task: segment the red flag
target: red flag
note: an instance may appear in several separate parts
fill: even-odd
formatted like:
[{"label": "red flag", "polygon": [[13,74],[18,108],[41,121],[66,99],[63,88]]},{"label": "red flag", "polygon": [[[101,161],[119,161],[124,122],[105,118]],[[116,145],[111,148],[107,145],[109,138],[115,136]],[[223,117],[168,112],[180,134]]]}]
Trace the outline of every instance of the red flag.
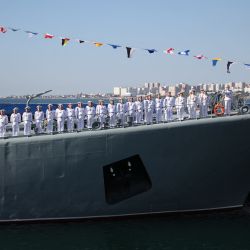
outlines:
[{"label": "red flag", "polygon": [[174,48],[170,48],[166,50],[163,52],[169,54],[174,54]]},{"label": "red flag", "polygon": [[200,60],[203,59],[208,59],[203,55],[198,55],[194,56],[194,57]]},{"label": "red flag", "polygon": [[7,31],[7,29],[2,26],[0,26],[0,32],[2,33],[6,33]]},{"label": "red flag", "polygon": [[47,33],[44,35],[44,38],[49,39],[51,39],[55,36]]}]

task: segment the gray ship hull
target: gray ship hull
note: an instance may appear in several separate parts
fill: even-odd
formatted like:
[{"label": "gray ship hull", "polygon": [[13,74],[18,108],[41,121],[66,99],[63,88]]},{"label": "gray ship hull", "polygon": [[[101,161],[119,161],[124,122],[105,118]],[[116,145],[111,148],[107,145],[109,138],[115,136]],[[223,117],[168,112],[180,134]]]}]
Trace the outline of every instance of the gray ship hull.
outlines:
[{"label": "gray ship hull", "polygon": [[211,119],[145,126],[65,134],[38,136],[27,138],[6,139],[0,141],[0,221],[12,221],[85,218],[118,216],[170,212],[194,211],[216,209],[239,207],[243,205],[250,190],[250,171],[249,162],[250,148],[248,144],[250,140],[250,115]]}]

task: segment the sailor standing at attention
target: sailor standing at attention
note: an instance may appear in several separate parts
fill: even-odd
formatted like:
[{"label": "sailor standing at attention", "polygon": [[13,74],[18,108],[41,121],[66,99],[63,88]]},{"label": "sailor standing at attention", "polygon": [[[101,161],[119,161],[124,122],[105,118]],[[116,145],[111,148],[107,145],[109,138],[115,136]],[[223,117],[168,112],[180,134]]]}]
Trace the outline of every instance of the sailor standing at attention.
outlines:
[{"label": "sailor standing at attention", "polygon": [[104,106],[104,102],[103,100],[99,100],[99,104],[96,107],[96,113],[98,117],[98,119],[100,123],[101,128],[104,128],[104,124],[106,117],[107,113],[107,109],[105,105]]},{"label": "sailor standing at attention", "polygon": [[66,113],[64,109],[63,110],[63,106],[62,104],[58,104],[58,108],[57,108],[55,113],[55,117],[57,121],[57,129],[58,133],[60,133],[64,132],[64,124],[66,116]]},{"label": "sailor standing at attention", "polygon": [[0,137],[4,137],[6,133],[6,127],[8,123],[8,117],[5,113],[5,111],[6,110],[2,109],[0,111]]},{"label": "sailor standing at attention", "polygon": [[110,128],[114,128],[116,125],[116,107],[114,103],[114,100],[112,99],[110,99],[110,103],[108,105],[108,114],[110,118],[109,124]]},{"label": "sailor standing at attention", "polygon": [[55,113],[53,109],[53,105],[52,104],[48,104],[48,107],[46,111],[46,117],[47,123],[46,132],[50,134],[53,133],[53,124],[55,117]]},{"label": "sailor standing at attention", "polygon": [[175,104],[177,113],[177,117],[179,121],[183,121],[184,119],[184,111],[185,103],[185,99],[183,95],[183,92],[179,92],[178,95],[178,96],[175,101]]},{"label": "sailor standing at attention", "polygon": [[121,98],[119,98],[117,105],[116,103],[117,118],[119,121],[121,126],[124,126],[125,122],[125,114],[127,111],[126,106],[127,105],[123,103],[123,99]]},{"label": "sailor standing at attention", "polygon": [[146,94],[144,101],[143,100],[144,115],[144,124],[148,124],[148,106],[149,100],[148,102],[148,97]]},{"label": "sailor standing at attention", "polygon": [[153,114],[155,107],[155,103],[152,98],[151,94],[149,94],[148,97],[148,104],[147,117],[148,123],[146,124],[152,124],[153,122]]},{"label": "sailor standing at attention", "polygon": [[162,121],[162,115],[163,101],[159,93],[155,99],[155,103],[156,119],[156,123],[161,123]]},{"label": "sailor standing at attention", "polygon": [[193,88],[191,91],[190,89],[189,95],[187,99],[187,104],[189,115],[189,119],[194,119],[198,118],[196,116],[196,110],[198,103],[198,99],[196,95],[195,96],[195,91]]},{"label": "sailor standing at attention", "polygon": [[85,111],[83,107],[82,102],[78,102],[77,105],[77,107],[75,109],[75,114],[77,121],[77,130],[79,131],[83,129],[84,127],[84,123]]},{"label": "sailor standing at attention", "polygon": [[69,103],[67,109],[66,108],[67,124],[67,131],[69,132],[73,132],[74,128],[74,123],[75,113],[75,109],[74,111],[72,103]]},{"label": "sailor standing at attention", "polygon": [[42,125],[42,124],[44,120],[44,111],[43,113],[42,108],[39,104],[36,108],[37,108],[37,112],[36,110],[34,116],[35,122],[37,133],[41,133],[43,132]]},{"label": "sailor standing at attention", "polygon": [[129,97],[128,100],[127,104],[128,114],[131,118],[132,119],[132,123],[134,122],[135,118],[135,116],[136,106],[134,102],[133,97]]},{"label": "sailor standing at attention", "polygon": [[224,97],[224,101],[225,111],[224,115],[230,115],[231,111],[232,98],[233,96],[232,90],[230,90],[230,86],[228,84],[225,88],[224,92],[223,90]]},{"label": "sailor standing at attention", "polygon": [[200,111],[200,118],[204,118],[208,116],[208,101],[209,101],[208,97],[205,92],[204,89],[201,89],[201,92],[198,97],[199,101]]},{"label": "sailor standing at attention", "polygon": [[171,94],[171,92],[168,92],[164,100],[163,99],[164,115],[164,120],[165,122],[169,122],[173,120],[173,108],[175,104],[175,99]]},{"label": "sailor standing at attention", "polygon": [[92,129],[93,121],[94,123],[95,112],[95,108],[92,101],[88,101],[88,104],[85,109],[86,110],[87,120],[87,127],[89,130]]},{"label": "sailor standing at attention", "polygon": [[135,123],[137,124],[141,124],[143,119],[143,101],[142,96],[138,96],[137,99],[137,101],[135,103],[136,112]]},{"label": "sailor standing at attention", "polygon": [[24,135],[25,135],[29,136],[31,133],[32,118],[32,114],[30,110],[30,108],[28,105],[26,108],[25,106],[25,111],[22,116],[22,119],[24,123]]},{"label": "sailor standing at attention", "polygon": [[12,136],[18,136],[19,130],[19,125],[21,121],[21,116],[19,112],[18,114],[18,109],[16,106],[13,110],[13,113],[11,115],[10,120],[12,124]]}]

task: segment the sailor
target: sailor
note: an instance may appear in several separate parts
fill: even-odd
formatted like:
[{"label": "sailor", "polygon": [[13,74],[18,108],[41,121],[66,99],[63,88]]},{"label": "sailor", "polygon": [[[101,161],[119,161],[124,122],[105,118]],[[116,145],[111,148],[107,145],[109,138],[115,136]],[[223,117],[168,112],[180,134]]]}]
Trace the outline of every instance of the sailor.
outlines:
[{"label": "sailor", "polygon": [[32,115],[31,110],[29,106],[27,106],[26,108],[25,106],[25,111],[22,116],[22,119],[24,123],[24,135],[25,135],[29,136],[31,133],[32,117]]},{"label": "sailor", "polygon": [[200,118],[204,118],[208,116],[208,104],[209,100],[207,95],[204,90],[205,89],[201,89],[201,91],[198,97],[199,101],[200,111]]},{"label": "sailor", "polygon": [[185,99],[183,95],[183,92],[179,92],[178,95],[178,96],[175,101],[175,104],[177,113],[177,117],[179,121],[183,121],[184,119],[184,111],[185,103]]},{"label": "sailor", "polygon": [[189,95],[187,99],[187,104],[189,115],[189,119],[195,119],[197,118],[196,114],[196,110],[198,103],[198,99],[196,95],[195,94],[195,90],[193,89],[191,89],[189,93]]},{"label": "sailor", "polygon": [[225,110],[224,115],[230,115],[231,111],[232,100],[233,94],[231,89],[230,91],[230,87],[228,84],[225,88],[224,92],[223,90],[224,98],[224,102]]},{"label": "sailor", "polygon": [[12,136],[18,136],[19,130],[19,125],[21,121],[21,116],[19,112],[18,114],[18,109],[16,106],[13,110],[13,113],[11,115],[10,120],[12,124]]},{"label": "sailor", "polygon": [[108,113],[110,120],[109,119],[109,124],[110,128],[114,128],[116,125],[116,107],[114,103],[114,100],[112,99],[110,99],[110,101],[108,105]]},{"label": "sailor", "polygon": [[69,132],[73,132],[74,130],[74,125],[75,113],[75,109],[74,111],[72,103],[68,103],[68,106],[66,110],[67,124],[67,131]]},{"label": "sailor", "polygon": [[105,105],[104,106],[104,102],[103,100],[99,100],[99,102],[97,106],[96,107],[96,113],[98,117],[98,119],[100,123],[101,128],[104,128],[104,125],[107,113],[107,109]]},{"label": "sailor", "polygon": [[156,123],[161,123],[162,121],[162,112],[163,104],[163,100],[160,95],[159,93],[155,99],[155,105],[156,119]]},{"label": "sailor", "polygon": [[119,97],[118,102],[116,105],[117,114],[117,118],[120,123],[120,125],[124,127],[125,121],[125,115],[127,111],[126,104],[123,103],[123,99],[121,97],[120,99]]},{"label": "sailor", "polygon": [[137,101],[135,103],[136,112],[135,121],[136,124],[141,124],[143,119],[143,101],[142,96],[138,96],[137,99]]},{"label": "sailor", "polygon": [[129,97],[128,100],[127,105],[127,109],[128,115],[130,118],[132,122],[132,125],[135,119],[135,116],[136,106],[134,102],[133,97]]},{"label": "sailor", "polygon": [[153,122],[153,114],[155,107],[155,103],[152,98],[152,96],[150,93],[147,97],[148,99],[147,114],[147,124],[152,124]]},{"label": "sailor", "polygon": [[87,120],[87,127],[89,130],[92,129],[93,121],[94,123],[95,112],[95,108],[92,101],[88,101],[88,104],[85,109],[86,110]]},{"label": "sailor", "polygon": [[62,104],[58,104],[58,107],[55,112],[55,117],[57,121],[57,129],[58,133],[60,133],[64,132],[64,124],[66,117],[66,113],[64,109]]},{"label": "sailor", "polygon": [[2,109],[0,111],[0,137],[5,137],[6,131],[6,127],[8,123],[8,117],[5,113],[5,111],[6,110]]},{"label": "sailor", "polygon": [[77,121],[77,130],[79,131],[83,129],[84,127],[84,122],[85,112],[84,108],[82,104],[82,102],[78,102],[77,105],[77,107],[75,109],[75,114]]},{"label": "sailor", "polygon": [[36,110],[34,116],[36,128],[37,133],[41,133],[43,132],[42,125],[42,124],[44,120],[44,112],[42,110],[42,106],[39,105],[35,108],[37,108],[37,112]]},{"label": "sailor", "polygon": [[46,111],[46,119],[47,123],[46,132],[51,134],[52,132],[53,134],[53,125],[55,117],[55,111],[53,110],[53,106],[52,104],[48,104],[48,107]]},{"label": "sailor", "polygon": [[175,99],[172,95],[171,92],[168,92],[164,100],[163,99],[164,115],[164,120],[165,122],[169,122],[173,121],[173,108],[175,104]]}]

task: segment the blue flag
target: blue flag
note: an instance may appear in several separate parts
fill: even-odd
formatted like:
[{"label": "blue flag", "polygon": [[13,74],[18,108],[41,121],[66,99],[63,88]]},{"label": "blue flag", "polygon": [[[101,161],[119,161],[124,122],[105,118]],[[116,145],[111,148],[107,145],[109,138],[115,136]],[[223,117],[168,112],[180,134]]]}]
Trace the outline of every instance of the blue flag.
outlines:
[{"label": "blue flag", "polygon": [[113,49],[116,49],[122,46],[119,45],[109,44],[107,45],[111,46]]},{"label": "blue flag", "polygon": [[190,50],[186,50],[184,51],[178,52],[179,55],[184,55],[189,56],[189,54]]}]

